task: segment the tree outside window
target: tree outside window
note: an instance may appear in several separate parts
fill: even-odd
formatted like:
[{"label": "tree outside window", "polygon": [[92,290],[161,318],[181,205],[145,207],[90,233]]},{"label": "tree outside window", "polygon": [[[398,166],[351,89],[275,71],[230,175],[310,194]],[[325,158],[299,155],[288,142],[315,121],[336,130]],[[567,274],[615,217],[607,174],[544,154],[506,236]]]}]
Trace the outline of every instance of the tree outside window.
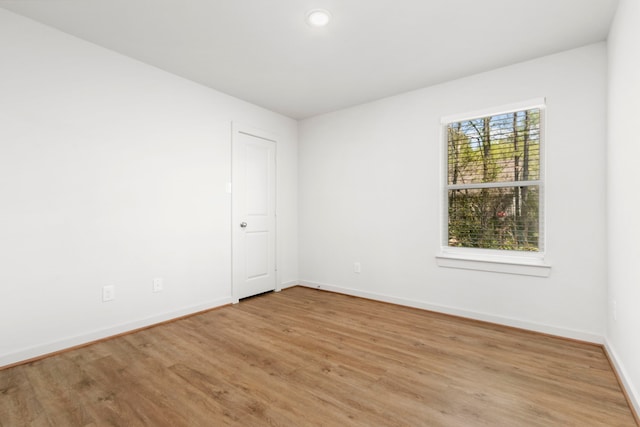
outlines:
[{"label": "tree outside window", "polygon": [[541,134],[540,130],[541,108],[534,108],[448,123],[446,124],[447,144],[447,246],[519,251],[541,251],[542,246],[541,231]]}]

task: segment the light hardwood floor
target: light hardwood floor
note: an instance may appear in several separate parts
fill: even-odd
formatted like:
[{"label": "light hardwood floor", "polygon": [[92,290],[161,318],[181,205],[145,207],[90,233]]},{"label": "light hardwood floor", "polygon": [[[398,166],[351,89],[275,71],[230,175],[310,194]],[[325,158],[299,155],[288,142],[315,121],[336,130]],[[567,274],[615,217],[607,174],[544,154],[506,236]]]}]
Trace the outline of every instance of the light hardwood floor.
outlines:
[{"label": "light hardwood floor", "polygon": [[298,287],[245,300],[241,303],[50,357],[39,361],[0,371],[0,425],[8,426],[339,426],[635,426],[633,416],[601,347],[443,315]]}]

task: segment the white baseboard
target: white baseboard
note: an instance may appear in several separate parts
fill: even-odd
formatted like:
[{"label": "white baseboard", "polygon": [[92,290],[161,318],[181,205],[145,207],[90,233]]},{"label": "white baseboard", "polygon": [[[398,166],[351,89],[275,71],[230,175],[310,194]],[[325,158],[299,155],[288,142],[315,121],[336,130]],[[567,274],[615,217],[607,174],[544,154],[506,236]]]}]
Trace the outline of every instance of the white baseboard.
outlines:
[{"label": "white baseboard", "polygon": [[232,298],[223,298],[192,306],[186,307],[173,311],[101,329],[88,333],[72,337],[65,338],[45,344],[19,350],[8,354],[0,355],[0,368],[68,349],[128,332],[147,327],[160,323],[199,312],[227,305],[232,303]]},{"label": "white baseboard", "polygon": [[276,290],[283,290],[292,287],[296,286],[300,283],[297,281],[288,281],[290,282],[285,282],[280,284],[280,287]]},{"label": "white baseboard", "polygon": [[640,393],[628,379],[629,378],[625,368],[615,350],[607,339],[605,339],[604,347],[612,364],[618,375],[626,392],[627,396],[634,408],[637,415],[640,415]]},{"label": "white baseboard", "polygon": [[369,292],[327,284],[319,283],[308,281],[300,281],[299,285],[311,288],[318,289],[385,302],[446,314],[508,326],[542,333],[601,345],[604,344],[604,338],[596,334],[541,324],[510,318],[456,308],[381,294]]}]

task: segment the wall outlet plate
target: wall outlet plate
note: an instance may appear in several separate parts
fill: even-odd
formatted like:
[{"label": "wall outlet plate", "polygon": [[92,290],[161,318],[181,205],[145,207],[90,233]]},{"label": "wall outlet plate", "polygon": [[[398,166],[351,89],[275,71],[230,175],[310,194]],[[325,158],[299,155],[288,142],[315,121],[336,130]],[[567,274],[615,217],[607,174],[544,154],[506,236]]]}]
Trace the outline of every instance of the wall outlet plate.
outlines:
[{"label": "wall outlet plate", "polygon": [[108,286],[103,286],[102,291],[102,301],[105,302],[111,301],[115,299],[115,290],[113,285],[106,285]]},{"label": "wall outlet plate", "polygon": [[163,289],[163,279],[161,278],[154,278],[153,281],[153,288],[152,286],[153,292],[161,292]]}]

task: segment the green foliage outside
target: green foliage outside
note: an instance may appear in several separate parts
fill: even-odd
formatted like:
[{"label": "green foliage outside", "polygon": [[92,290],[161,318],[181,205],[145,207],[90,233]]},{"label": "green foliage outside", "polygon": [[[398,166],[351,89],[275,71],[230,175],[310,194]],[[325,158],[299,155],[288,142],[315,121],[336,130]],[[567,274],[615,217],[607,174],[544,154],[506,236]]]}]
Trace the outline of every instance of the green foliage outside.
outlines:
[{"label": "green foliage outside", "polygon": [[448,246],[525,251],[539,251],[540,188],[537,182],[540,178],[540,110],[534,109],[448,124]]}]

